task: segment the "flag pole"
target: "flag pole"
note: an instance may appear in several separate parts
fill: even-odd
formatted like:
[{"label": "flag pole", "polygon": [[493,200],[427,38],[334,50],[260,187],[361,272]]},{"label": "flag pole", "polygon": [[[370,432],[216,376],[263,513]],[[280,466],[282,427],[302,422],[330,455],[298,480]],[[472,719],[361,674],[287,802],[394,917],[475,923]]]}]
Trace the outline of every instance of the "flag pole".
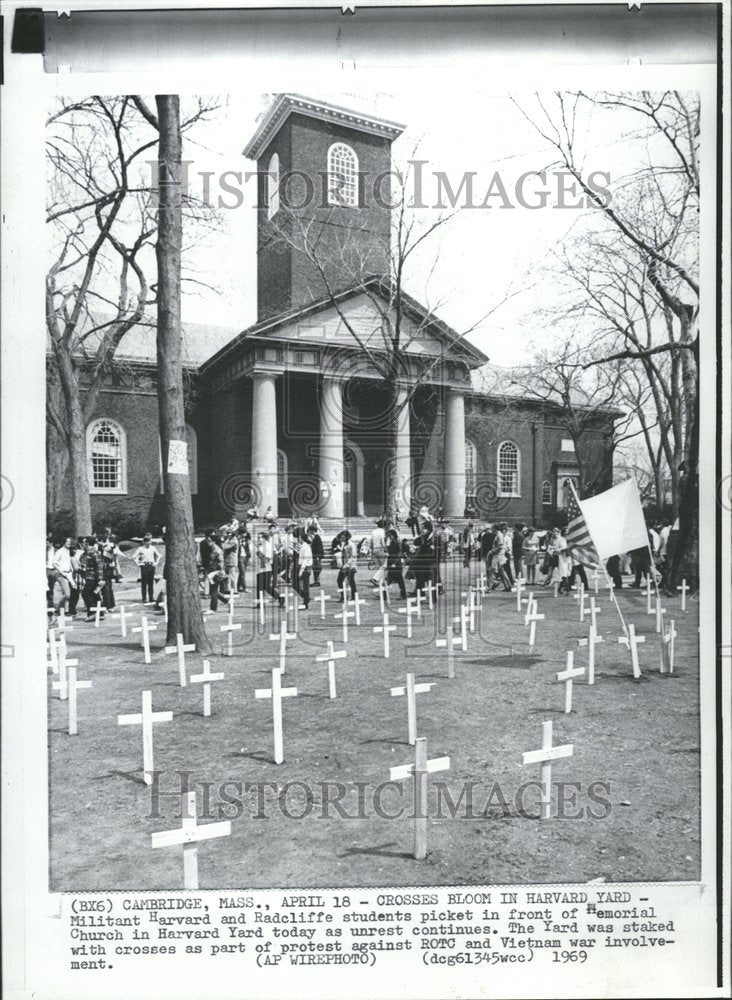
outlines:
[{"label": "flag pole", "polygon": [[[599,563],[603,571],[608,588],[620,619],[624,634],[628,636],[628,629],[624,618],[615,594],[615,587],[610,585],[610,579],[605,564],[604,560],[600,558],[599,553],[593,538],[593,544],[598,555]],[[577,504],[581,511],[580,501],[573,481],[569,478],[569,484]],[[588,534],[592,537],[589,529],[589,525],[587,525]]]}]

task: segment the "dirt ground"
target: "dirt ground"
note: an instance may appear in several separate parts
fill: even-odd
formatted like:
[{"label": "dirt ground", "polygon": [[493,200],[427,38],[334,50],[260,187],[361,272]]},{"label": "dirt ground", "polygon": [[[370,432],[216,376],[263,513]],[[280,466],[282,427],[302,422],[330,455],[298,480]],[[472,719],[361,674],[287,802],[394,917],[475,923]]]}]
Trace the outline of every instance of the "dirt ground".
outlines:
[{"label": "dirt ground", "polygon": [[[697,601],[663,600],[678,632],[674,676],[659,674],[660,645],[643,592],[625,589],[618,594],[621,610],[646,640],[639,648],[642,679],[633,681],[628,651],[617,643],[621,624],[606,590],[601,587],[595,686],[576,680],[572,714],[564,715],[564,686],[555,679],[573,648],[576,666],[586,666],[587,651],[576,646],[589,627],[579,622],[578,601],[536,586],[541,620],[533,655],[528,655],[528,632],[513,595],[497,590],[484,599],[482,616],[465,652],[456,651],[456,677],[448,680],[445,653],[435,648],[435,612],[424,611],[409,642],[395,590],[392,595],[391,657],[384,659],[382,638],[371,631],[381,618],[364,569],[358,573],[365,604],[344,648],[331,570],[322,577],[331,599],[322,623],[318,602],[300,614],[300,634],[289,645],[284,683],[299,693],[283,702],[285,764],[273,764],[272,702],[254,699],[255,688],[269,688],[278,645],[256,629],[250,591],[234,618],[243,623],[232,659],[220,654],[226,610],[206,619],[215,650],[210,668],[226,675],[213,685],[211,718],[203,718],[201,685],[179,686],[176,657],[163,655],[165,620],[155,618],[152,664],[146,667],[137,637],[121,638],[119,621],[105,621],[98,629],[78,618],[68,637],[70,656],[79,658],[79,678],[92,680],[93,688],[79,692],[79,735],[67,734],[67,703],[49,693],[50,823],[50,881],[52,891],[172,889],[182,888],[181,848],[151,849],[151,833],[180,826],[182,781],[197,791],[199,823],[232,818],[232,835],[199,845],[201,888],[312,887],[676,880],[700,877],[698,657]],[[406,699],[389,695],[410,670],[434,688],[417,696],[418,735],[426,737],[429,758],[450,756],[450,770],[430,775],[426,860],[413,859],[412,780],[384,787],[392,767],[415,759],[407,740]],[[572,743],[575,753],[553,765],[553,820],[537,820],[539,765],[522,766],[522,752],[541,747],[543,720],[554,721],[554,744]],[[173,721],[154,726],[156,782],[152,789],[143,784],[141,727],[117,725],[117,714],[140,712],[142,689],[151,689],[154,711],[173,711]],[[329,700],[327,666],[315,660],[329,638],[349,655],[336,665],[338,698]],[[447,572],[448,590],[467,586],[467,572],[454,563]],[[140,600],[132,568],[117,603]],[[201,656],[190,653],[188,674],[200,672]]]}]

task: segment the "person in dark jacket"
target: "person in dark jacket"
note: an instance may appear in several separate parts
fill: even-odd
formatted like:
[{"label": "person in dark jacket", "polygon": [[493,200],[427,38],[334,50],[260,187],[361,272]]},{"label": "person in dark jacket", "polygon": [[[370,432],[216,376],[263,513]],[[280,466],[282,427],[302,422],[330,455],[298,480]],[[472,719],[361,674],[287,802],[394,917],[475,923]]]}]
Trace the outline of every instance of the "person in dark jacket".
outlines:
[{"label": "person in dark jacket", "polygon": [[312,569],[314,586],[320,586],[320,577],[322,570],[322,563],[324,555],[324,548],[319,526],[316,528],[310,528],[311,535],[310,544],[312,552],[313,562]]},{"label": "person in dark jacket", "polygon": [[422,524],[420,535],[415,543],[410,567],[415,579],[415,591],[409,596],[415,596],[418,591],[424,592],[425,585],[434,580],[435,570],[435,551],[432,526],[428,521]]},{"label": "person in dark jacket", "polygon": [[84,581],[82,596],[87,614],[87,620],[92,620],[95,616],[96,605],[102,600],[102,594],[104,587],[104,575],[102,558],[99,552],[96,536],[90,536],[85,539],[85,548],[80,560],[80,566]]},{"label": "person in dark jacket", "polygon": [[403,572],[402,545],[399,539],[398,532],[394,529],[390,529],[387,534],[387,542],[386,583],[387,587],[394,583],[398,585],[401,598],[406,599],[406,590]]}]

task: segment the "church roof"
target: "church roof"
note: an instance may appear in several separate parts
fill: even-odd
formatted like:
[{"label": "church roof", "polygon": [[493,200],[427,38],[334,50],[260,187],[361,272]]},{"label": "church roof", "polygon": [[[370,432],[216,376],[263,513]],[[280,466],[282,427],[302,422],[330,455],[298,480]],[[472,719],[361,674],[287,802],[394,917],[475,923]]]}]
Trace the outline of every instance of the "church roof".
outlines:
[{"label": "church roof", "polygon": [[[539,372],[530,365],[503,367],[487,363],[471,371],[472,390],[478,395],[495,399],[514,399],[546,405],[553,408],[559,406],[559,395],[552,391],[550,380],[545,373]],[[611,405],[596,403],[579,385],[570,389],[570,401],[573,407],[622,416],[623,411]]]},{"label": "church roof", "polygon": [[[467,363],[471,368],[489,362],[486,355],[459,335],[453,328],[432,314],[413,297],[402,291],[400,299],[404,313],[420,324],[424,324],[424,329],[450,348],[452,356]],[[205,372],[239,347],[244,341],[262,335],[275,335],[279,329],[307,316],[332,306],[333,302],[329,295],[294,309],[277,314],[246,329],[219,350],[200,367]],[[372,277],[334,293],[333,299],[340,302],[367,292],[380,294],[385,298],[391,293],[379,277]]]},{"label": "church roof", "polygon": [[328,122],[348,126],[372,135],[381,136],[393,141],[405,130],[403,125],[371,115],[296,94],[283,93],[278,95],[260,122],[254,134],[243,151],[243,155],[252,159],[258,159],[277,133],[290,114],[296,113]]}]

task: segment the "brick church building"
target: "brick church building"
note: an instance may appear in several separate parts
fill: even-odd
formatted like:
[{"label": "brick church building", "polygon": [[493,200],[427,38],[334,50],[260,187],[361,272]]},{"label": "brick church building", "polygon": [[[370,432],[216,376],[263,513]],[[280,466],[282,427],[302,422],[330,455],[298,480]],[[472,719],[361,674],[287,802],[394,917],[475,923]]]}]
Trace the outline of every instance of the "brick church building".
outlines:
[{"label": "brick church building", "polygon": [[[455,521],[472,508],[477,519],[547,523],[567,501],[569,480],[579,481],[578,456],[562,408],[512,391],[485,355],[410,296],[401,293],[397,303],[386,280],[393,213],[383,189],[368,180],[389,175],[392,143],[404,129],[395,123],[303,97],[280,94],[259,122],[243,154],[256,161],[262,187],[258,211],[258,322],[222,344],[208,329],[186,325],[189,465],[196,525],[219,524],[256,503],[262,513],[268,506],[280,517],[317,515],[338,520],[377,516],[384,509],[385,469],[391,462],[402,510],[424,504]],[[158,428],[154,331],[128,333],[87,430],[88,471],[95,525],[130,517],[152,527],[163,521],[161,462]],[[403,344],[395,454],[384,445],[384,414],[390,409],[382,378],[370,360],[384,348],[385,311],[391,319],[397,308]],[[612,433],[617,411],[597,409],[589,413],[581,444],[584,481],[600,491],[612,483]],[[297,242],[304,226],[318,245],[317,263]],[[62,477],[56,491],[55,508],[69,507],[69,486]]]}]

